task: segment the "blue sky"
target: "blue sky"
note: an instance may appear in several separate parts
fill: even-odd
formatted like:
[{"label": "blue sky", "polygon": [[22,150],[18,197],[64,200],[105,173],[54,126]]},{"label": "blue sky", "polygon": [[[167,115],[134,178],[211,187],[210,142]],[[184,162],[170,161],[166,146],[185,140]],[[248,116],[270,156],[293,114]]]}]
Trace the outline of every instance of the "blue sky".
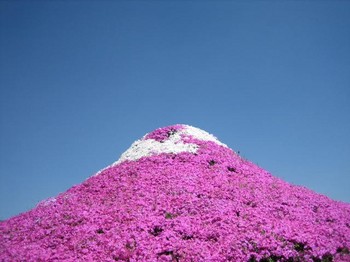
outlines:
[{"label": "blue sky", "polygon": [[0,1],[0,8],[0,189],[0,219],[5,219],[28,210],[44,199],[58,194],[79,183],[114,161],[137,139],[156,128],[178,123],[188,124],[206,130],[248,159],[288,182],[304,186],[337,200],[350,201],[350,1],[181,1]]}]

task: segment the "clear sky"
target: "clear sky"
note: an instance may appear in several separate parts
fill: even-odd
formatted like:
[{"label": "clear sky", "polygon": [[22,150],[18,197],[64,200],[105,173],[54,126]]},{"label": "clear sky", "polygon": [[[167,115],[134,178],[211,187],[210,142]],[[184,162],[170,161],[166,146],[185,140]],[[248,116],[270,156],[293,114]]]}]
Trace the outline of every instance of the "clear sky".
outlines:
[{"label": "clear sky", "polygon": [[1,115],[0,144],[0,219],[5,219],[28,210],[44,199],[54,196],[83,181],[94,173],[115,161],[137,139],[156,128],[178,123],[193,125],[214,134],[221,141],[248,159],[288,182],[304,186],[337,200],[350,203],[350,1],[177,1],[0,1],[0,111]]}]

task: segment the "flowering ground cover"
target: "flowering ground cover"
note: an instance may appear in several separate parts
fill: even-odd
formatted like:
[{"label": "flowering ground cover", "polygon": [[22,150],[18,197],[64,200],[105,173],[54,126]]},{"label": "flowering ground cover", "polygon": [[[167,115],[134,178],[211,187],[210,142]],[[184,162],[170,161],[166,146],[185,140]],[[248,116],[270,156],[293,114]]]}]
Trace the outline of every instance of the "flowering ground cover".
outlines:
[{"label": "flowering ground cover", "polygon": [[176,125],[155,130],[134,143],[117,162],[99,172],[82,183],[55,197],[41,202],[36,208],[0,223],[0,261],[245,261],[249,262],[260,261],[350,261],[350,204],[332,200],[303,187],[289,184],[241,157],[214,137],[199,129],[184,125]]}]

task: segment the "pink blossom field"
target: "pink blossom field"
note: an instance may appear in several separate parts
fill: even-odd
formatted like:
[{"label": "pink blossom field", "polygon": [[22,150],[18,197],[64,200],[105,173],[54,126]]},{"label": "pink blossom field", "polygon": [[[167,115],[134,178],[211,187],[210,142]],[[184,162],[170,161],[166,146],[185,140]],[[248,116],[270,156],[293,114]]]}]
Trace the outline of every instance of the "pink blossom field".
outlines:
[{"label": "pink blossom field", "polygon": [[350,204],[336,201],[305,188],[287,183],[254,164],[244,159],[205,131],[184,125],[175,125],[153,131],[134,143],[121,157],[118,161],[60,195],[41,202],[33,209],[0,223],[0,261],[218,261],[270,262],[279,261],[345,262],[350,260]]}]

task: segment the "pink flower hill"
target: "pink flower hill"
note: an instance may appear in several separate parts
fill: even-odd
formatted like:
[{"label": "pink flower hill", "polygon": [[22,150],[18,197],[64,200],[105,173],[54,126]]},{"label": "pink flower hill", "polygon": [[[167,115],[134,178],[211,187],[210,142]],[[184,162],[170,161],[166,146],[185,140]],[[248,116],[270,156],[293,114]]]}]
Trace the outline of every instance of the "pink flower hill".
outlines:
[{"label": "pink flower hill", "polygon": [[332,200],[303,187],[289,184],[244,159],[205,131],[187,125],[175,125],[153,131],[134,143],[117,162],[58,196],[42,202],[36,208],[0,223],[0,261],[224,261],[269,261],[350,261],[350,204]]}]

